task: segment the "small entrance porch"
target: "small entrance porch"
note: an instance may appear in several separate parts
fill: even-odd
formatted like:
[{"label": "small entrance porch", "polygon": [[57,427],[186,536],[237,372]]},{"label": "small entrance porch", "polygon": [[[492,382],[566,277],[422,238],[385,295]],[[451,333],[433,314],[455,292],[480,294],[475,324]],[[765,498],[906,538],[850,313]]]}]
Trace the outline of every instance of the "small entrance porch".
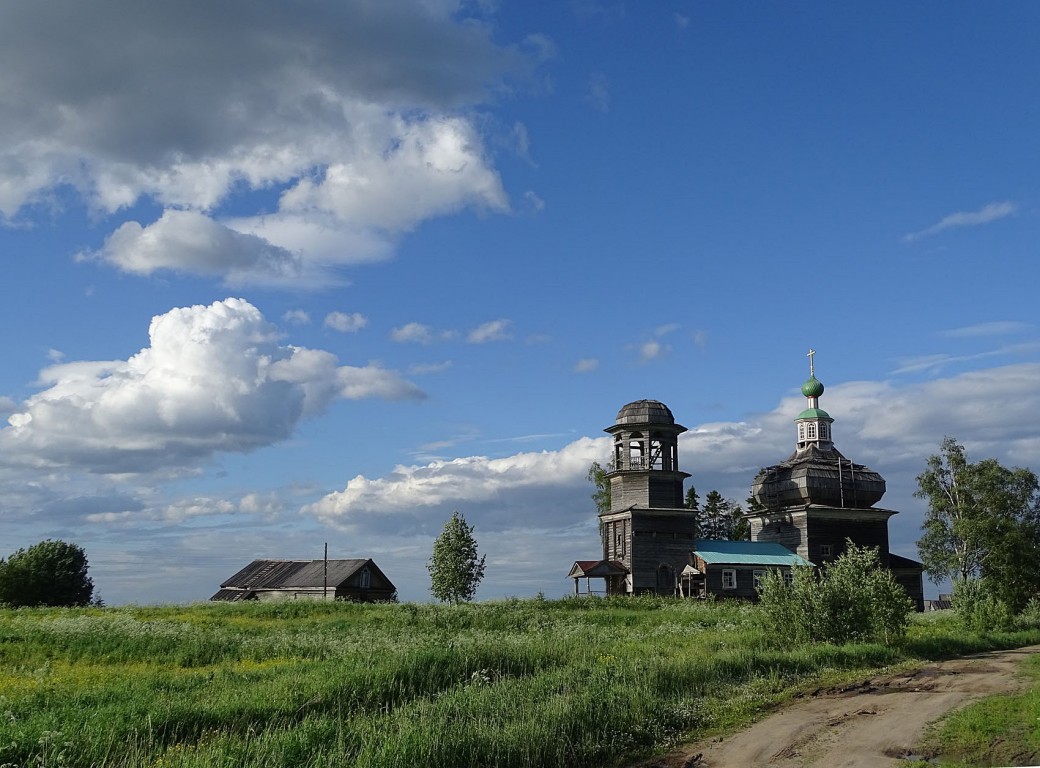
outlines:
[{"label": "small entrance porch", "polygon": [[[613,560],[587,560],[575,562],[567,576],[574,580],[574,595],[579,596],[583,594],[590,595],[596,594],[606,596],[627,594],[626,579],[629,572],[621,561]],[[604,588],[600,590],[592,590],[590,580],[594,578],[604,578]],[[583,577],[585,581],[585,588],[584,593],[580,588],[580,581]]]}]

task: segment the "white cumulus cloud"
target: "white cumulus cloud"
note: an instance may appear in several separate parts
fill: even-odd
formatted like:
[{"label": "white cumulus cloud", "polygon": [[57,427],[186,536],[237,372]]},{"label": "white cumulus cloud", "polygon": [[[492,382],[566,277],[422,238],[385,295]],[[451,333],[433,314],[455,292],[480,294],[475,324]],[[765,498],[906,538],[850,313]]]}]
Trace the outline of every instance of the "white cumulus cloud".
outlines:
[{"label": "white cumulus cloud", "polygon": [[325,351],[280,345],[280,332],[248,301],[231,298],[208,305],[178,308],[153,318],[149,328],[149,345],[125,361],[75,361],[52,366],[41,372],[38,383],[45,388],[15,408],[0,436],[0,449],[10,460],[42,466],[65,466],[109,474],[181,469],[220,451],[246,452],[287,438],[302,417],[322,411],[333,398],[381,397],[389,400],[422,397],[422,392],[395,372],[377,367],[340,366],[335,356]]},{"label": "white cumulus cloud", "polygon": [[278,282],[299,276],[303,270],[300,260],[287,249],[275,246],[261,237],[232,230],[201,213],[183,210],[166,210],[157,221],[145,228],[134,221],[125,222],[107,238],[102,248],[95,252],[81,254],[80,258],[97,258],[111,263],[128,272],[145,275],[159,270],[217,276],[223,276],[226,283],[233,285],[250,282]]},{"label": "white cumulus cloud", "polygon": [[[994,457],[1010,465],[1040,466],[1040,432],[1033,417],[1040,409],[1040,364],[1022,364],[980,371],[902,387],[875,381],[848,382],[828,387],[822,403],[834,418],[835,445],[848,457],[881,472],[888,481],[888,493],[880,505],[908,512],[893,519],[893,543],[896,550],[912,555],[920,524],[920,503],[913,498],[916,477],[946,434],[963,441],[973,458]],[[490,531],[515,531],[529,527],[560,531],[594,518],[586,474],[592,461],[605,461],[609,455],[609,438],[579,438],[557,451],[525,452],[498,458],[475,456],[434,460],[422,465],[400,466],[382,477],[356,476],[346,486],[305,507],[304,512],[341,527],[382,533],[424,530],[436,532],[435,523],[455,509],[463,510],[468,520]],[[690,481],[703,496],[713,488],[743,504],[758,469],[785,459],[794,449],[796,434],[793,418],[805,407],[805,398],[793,393],[782,398],[775,409],[737,422],[695,422],[674,403],[670,404],[679,421],[696,424],[679,438],[680,467],[693,475]],[[598,547],[593,526],[584,550],[593,555]]]},{"label": "white cumulus cloud", "polygon": [[471,330],[467,336],[467,342],[471,344],[480,344],[492,342],[509,340],[511,337],[508,330],[512,322],[506,318],[486,322]]},{"label": "white cumulus cloud", "polygon": [[652,339],[641,343],[638,347],[639,358],[643,362],[648,362],[662,357],[669,353],[672,347],[656,339]]},{"label": "white cumulus cloud", "polygon": [[[609,450],[608,438],[583,438],[572,443],[562,450],[553,452],[522,453],[503,458],[468,457],[416,466],[397,466],[388,477],[372,479],[360,475],[349,481],[343,491],[335,492],[304,508],[304,512],[338,525],[364,524],[364,518],[372,514],[391,517],[411,516],[426,509],[462,504],[480,504],[486,509],[502,510],[514,506],[511,496],[523,501],[525,489],[538,495],[558,487],[579,485],[593,460],[601,460]],[[508,522],[503,517],[497,521],[497,528]],[[543,514],[559,514],[559,509],[547,510]],[[487,520],[496,514],[489,510]]]},{"label": "white cumulus cloud", "polygon": [[367,318],[359,313],[346,313],[335,311],[328,314],[324,321],[325,327],[344,333],[351,333],[359,331],[367,325]]},{"label": "white cumulus cloud", "polygon": [[429,326],[418,322],[410,322],[402,326],[398,327],[391,330],[390,336],[393,341],[401,343],[408,343],[429,344],[439,339],[450,338],[450,332],[440,332],[436,331]]}]

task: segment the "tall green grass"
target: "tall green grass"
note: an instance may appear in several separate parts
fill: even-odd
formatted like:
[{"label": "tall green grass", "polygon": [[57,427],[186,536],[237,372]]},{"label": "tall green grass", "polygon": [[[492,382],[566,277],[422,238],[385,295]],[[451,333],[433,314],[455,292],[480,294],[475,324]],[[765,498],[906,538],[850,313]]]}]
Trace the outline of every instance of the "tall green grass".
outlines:
[{"label": "tall green grass", "polygon": [[451,607],[432,605],[359,605],[346,603],[204,604],[181,607],[0,610],[0,766],[397,766],[421,762],[425,766],[575,766],[620,764],[687,738],[735,726],[799,687],[910,660],[1040,641],[1038,631],[991,636],[967,635],[951,621],[920,619],[900,646],[800,644],[767,632],[751,604],[642,599],[613,600],[505,601]]}]

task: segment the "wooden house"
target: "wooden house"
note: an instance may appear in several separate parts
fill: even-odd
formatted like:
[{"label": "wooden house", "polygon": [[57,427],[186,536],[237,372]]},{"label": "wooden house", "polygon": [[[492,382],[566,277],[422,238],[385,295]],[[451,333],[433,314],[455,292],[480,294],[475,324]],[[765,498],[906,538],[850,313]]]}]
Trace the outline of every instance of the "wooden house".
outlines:
[{"label": "wooden house", "polygon": [[762,578],[771,571],[779,571],[787,581],[791,579],[793,567],[812,565],[807,560],[778,543],[765,542],[718,540],[696,540],[690,555],[690,564],[681,572],[680,587],[682,597],[704,597],[711,595],[722,597],[738,597],[757,601]]},{"label": "wooden house", "polygon": [[362,602],[386,601],[396,599],[396,588],[371,559],[346,559],[338,560],[255,560],[222,583],[219,591],[209,599],[215,601],[259,600],[264,601],[289,600],[328,600],[341,599]]}]

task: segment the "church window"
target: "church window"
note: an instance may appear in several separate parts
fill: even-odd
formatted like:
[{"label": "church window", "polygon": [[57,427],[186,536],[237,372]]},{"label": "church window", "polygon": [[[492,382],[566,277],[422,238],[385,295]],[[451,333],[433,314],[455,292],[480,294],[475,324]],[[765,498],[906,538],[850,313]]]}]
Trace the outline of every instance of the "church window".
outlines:
[{"label": "church window", "polygon": [[798,423],[798,440],[803,442],[806,438],[805,433],[805,423]]},{"label": "church window", "polygon": [[722,569],[722,585],[723,589],[737,589],[736,569]]},{"label": "church window", "polygon": [[825,422],[821,422],[819,425],[819,431],[820,439],[826,440],[830,440],[829,429],[829,425]]},{"label": "church window", "polygon": [[808,440],[812,440],[816,439],[817,435],[817,424],[814,422],[810,422],[806,424],[806,437]]}]

